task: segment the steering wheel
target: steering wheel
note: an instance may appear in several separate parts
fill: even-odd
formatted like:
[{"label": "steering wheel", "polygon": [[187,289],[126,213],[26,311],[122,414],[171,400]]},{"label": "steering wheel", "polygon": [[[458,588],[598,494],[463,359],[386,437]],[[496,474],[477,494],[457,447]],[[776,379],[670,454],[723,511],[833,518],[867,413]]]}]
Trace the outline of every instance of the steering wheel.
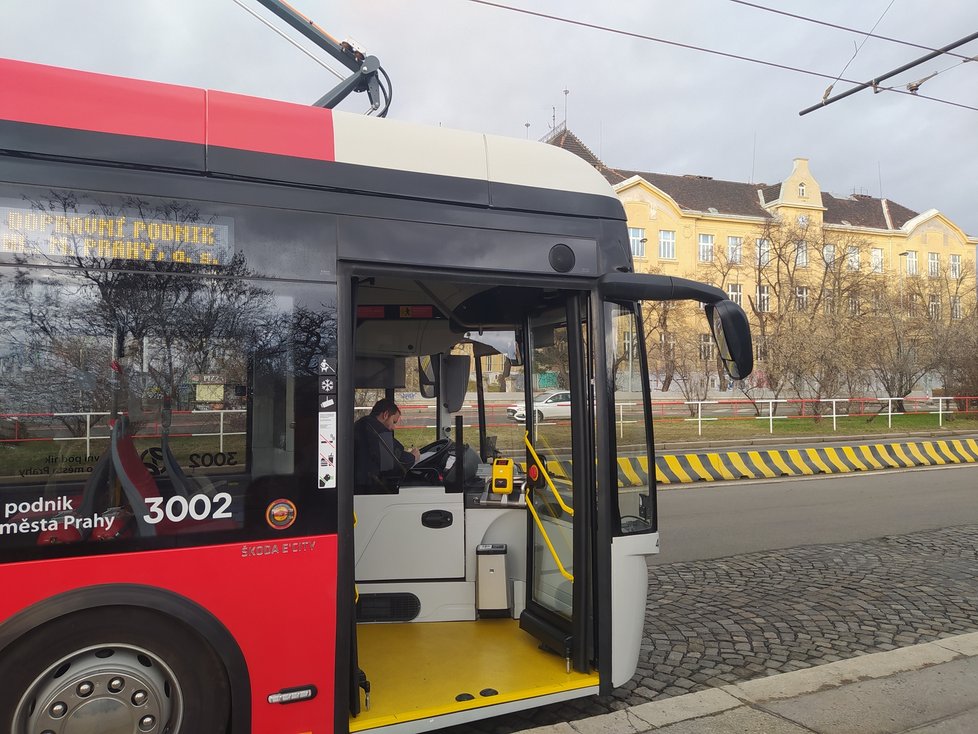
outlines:
[{"label": "steering wheel", "polygon": [[454,443],[448,438],[441,438],[420,448],[420,458],[416,464],[411,468],[416,469],[432,468],[440,470],[443,468],[449,454],[454,447]]}]

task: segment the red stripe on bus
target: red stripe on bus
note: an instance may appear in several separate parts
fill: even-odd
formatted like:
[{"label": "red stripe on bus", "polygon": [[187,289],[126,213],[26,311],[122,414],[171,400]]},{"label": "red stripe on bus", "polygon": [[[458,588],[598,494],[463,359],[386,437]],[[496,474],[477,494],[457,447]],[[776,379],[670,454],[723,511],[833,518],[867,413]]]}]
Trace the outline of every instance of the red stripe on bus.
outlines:
[{"label": "red stripe on bus", "polygon": [[325,161],[335,160],[332,111],[327,109],[216,91],[208,91],[207,145]]},{"label": "red stripe on bus", "polygon": [[90,131],[143,137],[180,142],[203,144],[205,140],[205,90],[160,83],[148,82],[11,60],[0,59],[0,118],[11,121]]},{"label": "red stripe on bus", "polygon": [[332,112],[327,109],[227,93],[79,71],[0,58],[0,119],[32,124],[214,146],[332,162],[335,158]]}]

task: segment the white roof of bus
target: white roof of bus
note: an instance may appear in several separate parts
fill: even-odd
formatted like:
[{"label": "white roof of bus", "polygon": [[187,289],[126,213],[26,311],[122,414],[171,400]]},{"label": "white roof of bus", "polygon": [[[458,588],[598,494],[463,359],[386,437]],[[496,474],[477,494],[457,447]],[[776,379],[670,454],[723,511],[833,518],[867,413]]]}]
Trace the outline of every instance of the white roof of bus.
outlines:
[{"label": "white roof of bus", "polygon": [[333,111],[335,158],[338,162],[550,189],[616,197],[609,183],[589,164],[571,153],[544,143],[376,118]]}]

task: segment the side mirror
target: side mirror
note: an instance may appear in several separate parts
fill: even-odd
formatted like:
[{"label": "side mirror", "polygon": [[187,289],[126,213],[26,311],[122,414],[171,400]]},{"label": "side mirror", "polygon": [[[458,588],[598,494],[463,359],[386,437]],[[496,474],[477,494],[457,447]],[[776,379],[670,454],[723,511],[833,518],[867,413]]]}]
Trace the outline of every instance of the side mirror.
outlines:
[{"label": "side mirror", "polygon": [[450,413],[456,413],[461,410],[468,387],[471,367],[469,355],[445,355],[441,357],[442,363],[443,391],[441,395],[444,408]]},{"label": "side mirror", "polygon": [[469,382],[471,363],[469,355],[450,355],[438,354],[419,357],[419,388],[423,397],[430,399],[440,396],[444,408],[450,413],[457,413],[463,405]]},{"label": "side mirror", "polygon": [[705,305],[706,313],[714,339],[718,347],[720,356],[729,375],[736,380],[744,379],[749,376],[753,368],[753,351],[748,319],[742,308],[731,301],[727,299]]},{"label": "side mirror", "polygon": [[439,355],[426,355],[418,357],[419,385],[419,389],[423,397],[430,399],[436,397],[438,393],[438,379]]}]

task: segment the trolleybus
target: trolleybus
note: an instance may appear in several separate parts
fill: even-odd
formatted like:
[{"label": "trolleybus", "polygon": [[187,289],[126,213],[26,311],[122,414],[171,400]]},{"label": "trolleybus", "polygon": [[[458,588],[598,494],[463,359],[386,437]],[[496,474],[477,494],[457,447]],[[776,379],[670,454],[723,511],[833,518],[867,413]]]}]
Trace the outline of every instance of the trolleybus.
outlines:
[{"label": "trolleybus", "polygon": [[[581,696],[609,692],[635,674],[648,589],[645,557],[658,547],[648,372],[640,307],[643,300],[699,299],[733,378],[750,372],[750,339],[743,311],[712,286],[634,272],[622,206],[604,179],[585,162],[553,146],[480,134],[427,128],[295,104],[0,60],[0,619],[0,730],[13,734],[424,731]],[[394,397],[424,415],[401,410],[422,456],[415,466],[394,471],[382,489],[354,487],[353,424],[374,398]],[[506,359],[521,375],[525,422],[494,418],[485,403]],[[569,418],[537,420],[533,395],[547,386],[567,392]],[[637,421],[615,424],[618,403],[636,404]],[[621,379],[627,363],[638,379]]]}]

